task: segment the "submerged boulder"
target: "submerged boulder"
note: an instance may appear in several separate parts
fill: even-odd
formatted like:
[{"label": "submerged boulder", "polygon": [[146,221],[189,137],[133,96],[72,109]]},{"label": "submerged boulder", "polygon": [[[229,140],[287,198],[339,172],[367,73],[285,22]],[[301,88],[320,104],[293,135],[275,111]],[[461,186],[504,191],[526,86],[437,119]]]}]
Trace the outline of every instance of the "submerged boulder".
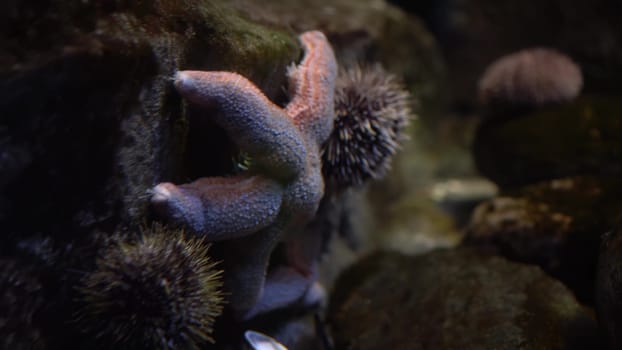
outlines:
[{"label": "submerged boulder", "polygon": [[[24,286],[36,290],[37,294],[19,293],[21,285],[0,291],[3,309],[7,315],[24,315],[14,321],[0,322],[0,332],[9,344],[24,344],[35,347],[40,337],[52,348],[64,348],[81,343],[73,296],[76,281],[93,265],[98,249],[86,246],[98,232],[112,233],[128,228],[129,232],[150,219],[148,190],[158,182],[232,173],[236,148],[223,132],[203,117],[210,112],[200,112],[184,103],[173,87],[171,77],[179,69],[226,70],[239,72],[254,82],[271,98],[277,101],[284,99],[285,67],[298,59],[301,52],[295,33],[266,27],[250,21],[224,3],[198,0],[121,2],[117,1],[93,1],[83,2],[43,1],[25,2],[9,0],[0,5],[0,94],[0,168],[5,169],[0,176],[0,257],[12,262],[21,250],[37,251],[34,238],[52,239],[56,250],[68,253],[30,268],[30,259],[13,263],[16,271],[45,271],[45,284]],[[3,279],[14,276],[3,270]],[[38,305],[46,305],[42,317]]]},{"label": "submerged boulder", "polygon": [[514,263],[499,257],[484,255],[465,248],[452,250],[438,250],[415,258],[392,253],[380,253],[369,256],[344,273],[340,278],[333,293],[329,313],[329,319],[337,348],[344,349],[537,349],[583,349],[595,346],[596,324],[590,312],[580,305],[569,290],[559,282],[549,277],[537,267]]},{"label": "submerged boulder", "polygon": [[500,196],[480,204],[475,210],[465,231],[464,244],[491,248],[496,252],[511,260],[538,265],[563,282],[583,301],[592,302],[596,263],[601,236],[613,228],[620,217],[622,210],[622,203],[619,199],[618,194],[622,188],[622,181],[616,178],[583,177],[566,178],[542,182],[513,191],[507,191]]},{"label": "submerged boulder", "polygon": [[[185,148],[197,139],[192,130],[192,111],[183,110],[181,100],[172,87],[171,76],[180,69],[231,70],[240,72],[258,84],[271,97],[280,97],[286,66],[297,59],[300,52],[295,35],[253,24],[226,7],[208,2],[187,0],[181,2],[147,1],[132,5],[110,2],[84,2],[72,5],[57,1],[41,7],[11,0],[1,22],[10,29],[0,34],[4,49],[0,54],[0,91],[3,97],[0,108],[0,143],[3,147],[2,162],[9,164],[10,174],[0,179],[0,196],[4,214],[0,219],[7,235],[22,236],[41,231],[70,236],[77,231],[84,232],[99,226],[114,227],[121,221],[134,224],[144,221],[147,207],[146,191],[162,179],[195,177],[206,170],[193,164],[198,158]],[[215,132],[210,143],[203,141],[201,163],[211,163],[208,171],[223,172],[231,161],[230,142]],[[210,152],[210,148],[219,145],[218,151]]]},{"label": "submerged boulder", "polygon": [[619,349],[622,345],[622,235],[622,230],[618,227],[605,235],[604,235],[599,257],[596,287],[596,308],[601,327],[604,329],[608,339],[608,349]]},{"label": "submerged boulder", "polygon": [[610,97],[582,97],[571,103],[558,107],[546,108],[540,111],[507,120],[487,120],[479,126],[473,145],[474,159],[477,167],[481,173],[503,187],[513,187],[532,183],[541,180],[547,180],[576,175],[622,175],[622,106],[618,98]]}]

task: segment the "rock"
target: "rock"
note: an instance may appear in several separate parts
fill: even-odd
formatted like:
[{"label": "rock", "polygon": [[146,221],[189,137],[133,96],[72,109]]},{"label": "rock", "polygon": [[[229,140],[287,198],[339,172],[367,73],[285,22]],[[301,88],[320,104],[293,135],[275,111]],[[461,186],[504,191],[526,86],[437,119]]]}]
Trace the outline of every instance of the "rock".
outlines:
[{"label": "rock", "polygon": [[43,303],[54,317],[38,318],[36,327],[25,327],[15,342],[29,342],[27,334],[40,331],[49,337],[50,347],[59,348],[81,344],[73,301],[74,283],[93,263],[98,249],[84,246],[96,232],[114,233],[124,229],[131,230],[150,220],[148,190],[161,181],[176,181],[210,175],[224,175],[233,172],[232,158],[238,150],[216,125],[206,133],[197,132],[206,121],[203,113],[184,103],[173,87],[171,78],[178,69],[227,70],[239,72],[253,81],[273,100],[283,101],[286,67],[298,59],[301,51],[295,34],[249,22],[222,1],[143,1],[137,2],[93,1],[70,3],[59,1],[22,2],[10,0],[0,4],[0,42],[3,48],[0,53],[0,166],[3,170],[0,179],[0,254],[8,259],[17,254],[19,243],[32,237],[51,238],[60,251],[69,253],[40,265],[54,272],[46,275],[45,292],[40,295],[15,294],[15,304]]},{"label": "rock", "polygon": [[[300,51],[294,35],[256,25],[238,16],[224,5],[189,0],[180,3],[148,1],[133,5],[108,2],[85,2],[70,5],[59,2],[39,7],[17,1],[9,1],[0,21],[13,30],[0,34],[0,40],[7,44],[0,54],[0,91],[3,97],[0,107],[0,135],[3,163],[10,163],[11,174],[2,176],[2,197],[12,215],[4,215],[1,223],[8,235],[22,236],[41,231],[60,236],[87,232],[96,227],[114,227],[120,223],[135,224],[143,222],[147,213],[147,190],[163,179],[195,177],[205,170],[204,163],[209,163],[209,171],[223,173],[231,164],[231,142],[221,136],[211,137],[209,142],[197,141],[207,136],[192,134],[197,117],[190,107],[186,112],[171,83],[171,77],[177,69],[234,70],[246,75],[273,97],[280,97],[286,66],[296,59]],[[196,154],[186,149],[201,149],[200,163]],[[215,135],[223,134],[215,128]]]},{"label": "rock", "polygon": [[438,248],[445,248],[457,245],[463,237],[456,228],[452,217],[433,200],[425,189],[415,187],[397,194],[389,191],[382,191],[384,183],[372,187],[368,195],[373,206],[374,225],[367,229],[379,230],[377,234],[371,236],[370,246],[382,249],[393,250],[406,254],[420,254]]},{"label": "rock", "polygon": [[622,274],[619,272],[622,271],[622,231],[619,226],[614,230],[604,235],[599,257],[598,264],[596,287],[596,308],[599,321],[608,338],[608,348],[612,350],[622,348]]},{"label": "rock", "polygon": [[464,244],[492,247],[496,252],[511,260],[538,265],[563,282],[576,293],[580,300],[591,303],[593,299],[593,288],[600,236],[612,228],[622,213],[622,204],[617,193],[622,189],[622,181],[616,178],[574,177],[542,182],[528,186],[482,203],[476,208],[466,229]]},{"label": "rock", "polygon": [[72,284],[92,265],[100,244],[96,232],[105,235],[125,231],[139,232],[136,227],[152,219],[148,204],[148,190],[161,181],[185,182],[203,176],[225,175],[234,172],[232,158],[239,153],[234,144],[198,110],[183,101],[172,86],[171,77],[178,69],[219,70],[236,71],[252,80],[276,103],[285,103],[285,67],[299,59],[301,52],[295,36],[300,30],[325,29],[344,61],[381,61],[391,72],[404,77],[408,86],[417,90],[423,107],[440,103],[445,80],[443,60],[435,42],[418,20],[379,0],[368,0],[358,3],[317,0],[317,4],[273,0],[260,4],[255,1],[108,1],[85,1],[74,3],[55,1],[24,2],[9,0],[0,4],[0,94],[0,165],[5,171],[0,176],[0,248],[3,255],[12,256],[19,242],[34,237],[52,238],[56,249],[66,253],[45,263],[54,272],[46,301],[57,319],[43,321],[42,327],[50,334],[52,347],[64,348],[68,344],[88,344],[93,339],[81,339],[72,315]]},{"label": "rock", "polygon": [[488,120],[480,125],[474,140],[473,149],[475,162],[481,173],[502,187],[519,186],[542,180],[552,179],[575,175],[585,174],[622,175],[622,105],[617,98],[599,97],[583,97],[570,104],[555,108],[551,108],[509,120]]},{"label": "rock", "polygon": [[582,307],[562,284],[550,278],[537,267],[513,263],[498,257],[482,255],[467,249],[462,248],[454,250],[439,250],[417,257],[402,256],[394,253],[380,253],[367,257],[342,275],[332,295],[329,317],[337,349],[561,349],[585,349],[595,345],[596,323],[589,311]]},{"label": "rock", "polygon": [[360,62],[381,62],[388,71],[404,79],[410,90],[415,92],[423,109],[433,109],[444,100],[444,91],[447,87],[444,60],[434,38],[418,18],[407,14],[383,0],[362,0],[354,2],[347,0],[314,0],[304,1],[274,0],[258,2],[250,0],[234,0],[230,2],[240,11],[258,22],[283,27],[292,28],[297,32],[313,29],[319,29],[325,32],[336,50],[336,54],[341,64],[347,65]]}]

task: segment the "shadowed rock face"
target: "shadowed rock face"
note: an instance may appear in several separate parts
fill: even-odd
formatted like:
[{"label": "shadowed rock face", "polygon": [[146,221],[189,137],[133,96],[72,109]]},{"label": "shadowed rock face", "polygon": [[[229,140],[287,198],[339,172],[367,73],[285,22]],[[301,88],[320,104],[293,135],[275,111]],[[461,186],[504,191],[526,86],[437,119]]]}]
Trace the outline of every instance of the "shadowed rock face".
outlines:
[{"label": "shadowed rock face", "polygon": [[[83,241],[90,241],[95,231],[112,233],[122,227],[135,227],[150,219],[147,190],[162,180],[186,180],[208,175],[232,173],[232,156],[238,152],[222,130],[202,120],[206,112],[185,106],[170,80],[179,69],[216,69],[242,72],[272,98],[282,99],[286,66],[298,59],[300,51],[295,35],[257,25],[241,17],[223,3],[187,0],[183,1],[100,1],[73,3],[58,1],[5,1],[0,6],[0,95],[0,224],[3,232],[0,238],[0,255],[13,255],[24,249],[44,262],[47,278],[41,295],[51,296],[40,316],[41,328],[54,348],[82,342],[72,321],[71,289],[82,272],[92,265],[98,249],[81,247]],[[30,237],[47,237],[53,241],[54,249],[73,252],[76,256],[47,260],[33,246]],[[3,273],[0,280],[11,277]]]},{"label": "shadowed rock face", "polygon": [[[9,256],[23,253],[45,266],[47,282],[43,287],[45,296],[50,296],[41,327],[52,347],[61,348],[68,343],[90,345],[93,340],[80,335],[72,320],[72,289],[82,272],[91,268],[108,235],[127,227],[130,231],[153,217],[148,205],[148,190],[160,181],[187,182],[205,176],[221,176],[233,173],[232,159],[239,151],[226,134],[204,116],[215,111],[205,111],[184,103],[173,87],[171,79],[176,71],[187,69],[233,71],[247,77],[280,106],[286,101],[284,89],[287,65],[302,58],[295,35],[307,28],[324,30],[349,62],[361,60],[379,60],[391,66],[391,71],[405,75],[408,86],[420,88],[429,101],[438,100],[444,74],[442,61],[434,40],[417,20],[377,0],[370,0],[363,6],[345,1],[341,4],[326,0],[321,7],[310,7],[304,2],[282,4],[288,11],[279,11],[279,0],[267,2],[264,13],[277,14],[276,18],[266,18],[250,7],[260,3],[252,1],[92,1],[73,3],[54,0],[36,0],[28,2],[9,0],[0,4],[0,122],[0,221],[4,231],[0,239],[0,254]],[[325,8],[333,5],[353,16],[326,16]],[[220,327],[226,341],[234,342],[239,329]],[[39,241],[49,242],[51,253],[38,250]],[[344,28],[342,20],[351,23]]]},{"label": "shadowed rock face", "polygon": [[547,276],[537,267],[513,263],[498,257],[482,255],[468,249],[461,248],[454,250],[439,250],[415,258],[387,253],[374,254],[341,275],[332,295],[329,317],[337,348],[358,349],[518,349],[583,349],[595,345],[596,322],[563,285]]},{"label": "shadowed rock face", "polygon": [[483,122],[477,131],[473,145],[474,159],[477,167],[482,174],[503,187],[511,187],[523,185],[542,180],[547,180],[575,175],[622,175],[622,143],[619,136],[622,128],[620,113],[622,106],[617,98],[597,97],[583,97],[568,105],[546,109],[509,120],[491,120]]},{"label": "shadowed rock face", "polygon": [[[107,2],[67,5],[60,1],[40,2],[38,6],[9,1],[2,20],[8,29],[0,37],[6,48],[0,55],[0,91],[2,95],[0,128],[1,162],[11,170],[9,179],[1,178],[3,210],[2,223],[8,233],[23,236],[31,232],[55,230],[70,237],[75,230],[85,231],[97,227],[112,228],[121,220],[131,223],[142,221],[146,213],[145,191],[162,178],[196,176],[195,172],[205,172],[205,167],[185,164],[210,163],[210,172],[224,172],[230,165],[230,143],[224,137],[211,137],[221,142],[218,152],[208,152],[213,141],[196,141],[206,136],[187,131],[195,113],[184,114],[180,98],[174,91],[170,79],[181,68],[219,68],[245,72],[273,97],[279,93],[284,73],[285,66],[298,57],[298,47],[294,37],[246,22],[225,7],[199,1],[149,1],[134,5]],[[186,147],[197,143],[206,149],[200,155],[184,152]],[[222,32],[225,26],[233,32]],[[253,39],[244,38],[245,33]]]},{"label": "shadowed rock face", "polygon": [[622,207],[618,196],[622,183],[615,177],[609,178],[589,177],[585,176],[559,179],[537,183],[512,191],[507,191],[500,196],[480,204],[475,210],[466,231],[464,243],[470,245],[490,247],[498,253],[511,260],[538,265],[563,282],[584,302],[593,302],[595,269],[601,236],[612,229],[618,221]]},{"label": "shadowed rock face", "polygon": [[608,341],[609,349],[619,349],[622,344],[622,292],[622,232],[619,227],[603,237],[598,264],[597,280],[596,285],[596,300],[597,312],[601,327],[605,330],[608,337]]}]

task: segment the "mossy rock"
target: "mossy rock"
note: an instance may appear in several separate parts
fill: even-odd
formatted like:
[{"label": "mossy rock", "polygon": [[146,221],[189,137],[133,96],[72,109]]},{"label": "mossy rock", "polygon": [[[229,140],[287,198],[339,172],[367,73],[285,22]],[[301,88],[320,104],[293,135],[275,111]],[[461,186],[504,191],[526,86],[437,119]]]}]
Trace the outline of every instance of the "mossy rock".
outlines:
[{"label": "mossy rock", "polygon": [[473,149],[476,166],[482,174],[503,187],[519,186],[542,180],[552,179],[575,175],[587,174],[622,175],[622,104],[617,97],[583,97],[570,104],[559,107],[554,107],[530,114],[507,120],[488,120],[482,123],[478,129],[474,142]]},{"label": "mossy rock", "polygon": [[285,26],[299,32],[312,29],[319,29],[325,32],[334,48],[341,65],[350,65],[361,62],[381,62],[387,70],[403,80],[419,101],[422,119],[432,122],[444,101],[448,83],[443,55],[434,38],[419,18],[407,14],[400,9],[383,0],[315,0],[301,1],[279,0],[256,1],[252,0],[233,0],[231,5],[258,22],[276,26]]},{"label": "mossy rock", "polygon": [[465,231],[464,244],[488,247],[507,258],[513,260],[538,265],[546,271],[562,281],[583,301],[593,303],[593,288],[600,236],[613,228],[622,212],[622,202],[618,194],[622,189],[622,180],[615,178],[581,177],[572,177],[538,183],[510,192],[505,192],[501,196],[482,203],[476,208]]},{"label": "mossy rock", "polygon": [[545,349],[585,349],[596,345],[596,323],[589,311],[582,307],[562,284],[549,277],[537,267],[513,263],[499,257],[483,255],[462,247],[454,250],[439,250],[414,258],[391,253],[380,253],[369,256],[344,273],[340,278],[333,293],[329,313],[329,319],[337,349]]},{"label": "mossy rock", "polygon": [[619,226],[603,237],[598,264],[596,288],[596,302],[598,318],[602,328],[605,330],[608,338],[608,348],[612,350],[622,348],[622,237],[622,230]]},{"label": "mossy rock", "polygon": [[232,166],[233,145],[216,126],[204,121],[205,112],[186,107],[172,85],[171,77],[179,69],[226,70],[239,72],[253,81],[272,98],[284,98],[285,68],[300,57],[301,52],[295,33],[281,31],[250,22],[227,6],[226,2],[187,0],[184,1],[92,2],[69,3],[54,1],[39,4],[10,1],[8,10],[2,13],[3,24],[11,29],[0,34],[3,49],[0,56],[0,92],[4,96],[0,105],[0,142],[3,146],[1,162],[11,170],[0,178],[0,203],[3,207],[2,224],[8,234],[20,236],[53,230],[58,235],[73,235],[100,227],[110,232],[120,223],[135,225],[144,222],[148,207],[148,189],[162,180],[183,180],[213,173],[222,173]]},{"label": "mossy rock", "polygon": [[286,67],[300,58],[302,52],[295,33],[254,23],[229,6],[226,1],[185,0],[181,1],[103,1],[69,2],[59,0],[26,2],[10,0],[0,6],[0,47],[0,92],[3,97],[0,104],[0,221],[3,231],[0,241],[0,254],[7,257],[16,254],[22,241],[34,237],[51,238],[60,251],[69,252],[50,262],[44,261],[35,271],[47,271],[44,296],[16,295],[13,303],[26,306],[41,302],[54,317],[38,318],[36,326],[25,325],[16,341],[35,346],[35,337],[21,336],[40,331],[53,349],[80,344],[72,301],[74,282],[94,263],[96,248],[89,246],[97,232],[117,232],[124,229],[131,230],[150,220],[148,190],[161,181],[179,182],[214,174],[225,175],[233,170],[233,157],[238,151],[221,129],[208,121],[211,111],[199,110],[186,104],[174,89],[172,78],[176,71],[186,69],[235,71],[247,76],[277,103],[285,100]]}]

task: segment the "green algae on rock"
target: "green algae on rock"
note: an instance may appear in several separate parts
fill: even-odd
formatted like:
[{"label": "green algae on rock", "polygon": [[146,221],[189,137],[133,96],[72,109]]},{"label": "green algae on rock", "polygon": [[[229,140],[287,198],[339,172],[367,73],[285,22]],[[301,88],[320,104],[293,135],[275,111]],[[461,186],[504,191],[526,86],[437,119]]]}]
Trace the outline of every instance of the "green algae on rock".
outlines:
[{"label": "green algae on rock", "polygon": [[590,313],[576,301],[572,294],[560,283],[550,278],[537,267],[508,262],[503,258],[478,254],[470,249],[461,248],[454,250],[438,250],[415,258],[392,253],[380,253],[369,256],[344,273],[335,286],[329,310],[329,320],[337,348],[360,349],[584,349],[595,345],[596,323]]},{"label": "green algae on rock", "polygon": [[422,109],[436,109],[441,102],[447,82],[442,54],[434,38],[422,22],[414,16],[410,16],[388,2],[383,0],[310,0],[306,1],[272,0],[258,2],[251,0],[232,0],[232,6],[259,23],[292,28],[298,32],[315,29],[322,30],[330,40],[342,65],[349,65],[362,62],[381,62],[388,71],[404,79],[405,84],[411,91],[416,92]]},{"label": "green algae on rock", "polygon": [[481,124],[474,140],[473,149],[475,162],[481,173],[503,187],[524,185],[537,181],[576,175],[589,174],[618,175],[622,174],[622,105],[616,97],[589,97],[585,96],[565,106],[546,109],[510,120],[498,121],[490,120]]}]

